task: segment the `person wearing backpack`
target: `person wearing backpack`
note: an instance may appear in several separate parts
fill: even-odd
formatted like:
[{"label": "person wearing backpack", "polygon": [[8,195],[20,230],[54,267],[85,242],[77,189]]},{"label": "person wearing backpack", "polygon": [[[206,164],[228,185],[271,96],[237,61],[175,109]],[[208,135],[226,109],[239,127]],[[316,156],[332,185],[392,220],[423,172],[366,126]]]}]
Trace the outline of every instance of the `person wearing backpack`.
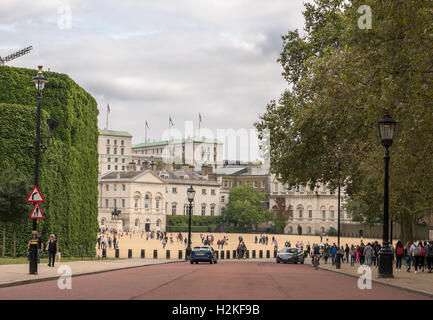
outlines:
[{"label": "person wearing backpack", "polygon": [[425,248],[427,264],[428,272],[431,273],[432,273],[433,255],[433,241],[430,240],[428,244]]},{"label": "person wearing backpack", "polygon": [[396,245],[396,271],[399,272],[401,271],[402,260],[404,256],[404,249],[402,244],[401,241],[398,241]]},{"label": "person wearing backpack", "polygon": [[420,266],[421,254],[421,247],[419,244],[413,243],[411,247],[410,246],[410,251],[413,258],[414,259],[415,273],[416,274],[418,270],[418,266]]}]

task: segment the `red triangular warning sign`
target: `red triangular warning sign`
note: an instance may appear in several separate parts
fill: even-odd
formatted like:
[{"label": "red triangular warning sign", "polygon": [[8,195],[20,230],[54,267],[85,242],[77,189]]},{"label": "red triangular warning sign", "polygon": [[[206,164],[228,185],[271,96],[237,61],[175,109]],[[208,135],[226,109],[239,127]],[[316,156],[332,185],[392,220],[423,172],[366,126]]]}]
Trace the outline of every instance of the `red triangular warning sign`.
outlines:
[{"label": "red triangular warning sign", "polygon": [[27,198],[26,202],[45,202],[45,201],[42,195],[37,186],[34,186],[34,187]]},{"label": "red triangular warning sign", "polygon": [[39,203],[36,203],[29,217],[31,219],[44,219],[44,216],[39,205]]}]

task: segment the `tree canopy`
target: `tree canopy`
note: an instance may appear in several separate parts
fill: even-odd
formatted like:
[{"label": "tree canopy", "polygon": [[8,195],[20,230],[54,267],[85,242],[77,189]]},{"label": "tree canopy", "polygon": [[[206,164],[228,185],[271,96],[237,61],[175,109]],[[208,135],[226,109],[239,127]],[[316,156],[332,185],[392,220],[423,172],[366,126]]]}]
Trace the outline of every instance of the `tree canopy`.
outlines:
[{"label": "tree canopy", "polygon": [[[304,4],[305,32],[293,31],[282,37],[283,47],[279,60],[283,68],[283,75],[289,85],[278,101],[271,100],[256,126],[262,138],[266,131],[270,133],[270,151],[271,171],[277,175],[283,183],[291,185],[326,183],[335,188],[338,176],[337,162],[341,161],[341,170],[349,200],[347,206],[349,213],[366,222],[375,223],[381,215],[383,203],[383,159],[384,149],[380,143],[377,126],[378,120],[388,111],[397,122],[393,145],[390,149],[391,154],[390,173],[390,212],[392,220],[398,219],[403,227],[403,239],[413,238],[413,226],[419,218],[432,212],[433,202],[433,162],[431,158],[433,151],[433,6],[432,2],[409,0],[402,1],[358,0],[316,0],[312,3]],[[364,18],[362,10],[358,11],[363,4],[371,9],[371,28],[360,29],[359,20]]]},{"label": "tree canopy", "polygon": [[237,223],[241,225],[248,225],[250,226],[273,220],[273,212],[264,209],[263,204],[265,200],[265,194],[262,192],[256,192],[251,184],[242,184],[242,185],[234,187],[230,192],[228,205],[224,209],[224,219],[230,222]]}]

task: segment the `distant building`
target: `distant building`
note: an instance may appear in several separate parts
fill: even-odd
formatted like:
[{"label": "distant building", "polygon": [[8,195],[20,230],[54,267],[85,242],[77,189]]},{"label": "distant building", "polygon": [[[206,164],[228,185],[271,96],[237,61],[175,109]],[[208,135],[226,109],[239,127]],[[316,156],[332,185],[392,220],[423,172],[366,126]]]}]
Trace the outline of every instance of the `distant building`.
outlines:
[{"label": "distant building", "polygon": [[[166,215],[185,215],[189,213],[189,203],[187,197],[187,189],[192,185],[196,192],[193,204],[192,215],[211,216],[220,214],[219,204],[220,190],[220,182],[212,181],[196,172],[181,170],[172,171],[168,170],[154,171],[143,168],[138,169],[133,165],[128,165],[127,172],[113,172],[107,173],[100,178],[99,185],[99,209],[98,219],[100,228],[107,227],[127,231],[166,231]],[[119,219],[112,219],[112,213],[114,209],[121,210]]]},{"label": "distant building", "polygon": [[[285,228],[285,233],[294,234],[326,234],[331,226],[337,231],[338,223],[338,198],[337,194],[330,191],[326,185],[322,185],[312,190],[308,187],[301,186],[296,190],[280,183],[276,180],[274,175],[270,175],[270,191],[269,196],[270,208],[276,212],[282,209],[289,213],[289,219]],[[340,219],[341,223],[347,223],[352,220],[343,207],[345,197],[344,190],[341,191],[341,203],[340,208],[341,212]]]},{"label": "distant building", "polygon": [[210,164],[215,168],[222,165],[222,157],[223,143],[215,139],[199,138],[180,139],[169,141],[163,141],[149,142],[138,144],[134,144],[132,147],[132,154],[135,156],[159,157],[163,159],[165,163],[188,164],[196,167],[200,167],[204,164]]},{"label": "distant building", "polygon": [[132,135],[125,131],[99,130],[98,148],[99,160],[99,176],[112,171],[126,171],[126,165],[131,161],[131,157]]}]

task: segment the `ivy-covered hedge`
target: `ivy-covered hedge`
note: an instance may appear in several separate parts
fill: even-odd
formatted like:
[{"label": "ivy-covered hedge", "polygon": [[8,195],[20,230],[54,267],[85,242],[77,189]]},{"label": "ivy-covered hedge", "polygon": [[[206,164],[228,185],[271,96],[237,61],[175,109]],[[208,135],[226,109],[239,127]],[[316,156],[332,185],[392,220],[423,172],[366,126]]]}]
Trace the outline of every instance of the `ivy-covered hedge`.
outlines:
[{"label": "ivy-covered hedge", "polygon": [[[200,226],[217,225],[222,223],[223,221],[222,216],[196,216],[192,215],[191,220],[191,225],[194,226]],[[189,215],[168,215],[166,218],[166,225],[169,226],[180,226],[184,225],[188,226]]]},{"label": "ivy-covered hedge", "polygon": [[[41,206],[45,219],[38,222],[38,229],[42,234],[42,238],[46,241],[51,233],[55,234],[58,240],[60,249],[64,254],[94,254],[98,228],[97,213],[98,155],[97,151],[98,131],[97,120],[98,112],[96,102],[93,97],[80,87],[66,75],[52,72],[43,72],[49,80],[43,91],[42,110],[42,136],[48,136],[48,130],[45,120],[50,117],[61,122],[54,132],[54,139],[45,153],[41,155],[39,188],[46,200]],[[29,81],[37,74],[37,70],[0,66],[0,171],[13,166],[18,170],[28,175],[32,182],[34,173],[34,155],[28,151],[28,146],[35,144],[35,125],[37,94],[34,84]],[[23,254],[26,250],[28,241],[31,235],[31,220],[18,227],[17,238],[17,252]],[[11,229],[10,225],[6,231],[7,238],[6,251],[9,255],[12,247]],[[0,238],[1,240],[3,227],[0,222]],[[46,139],[43,144],[47,144]]]}]

